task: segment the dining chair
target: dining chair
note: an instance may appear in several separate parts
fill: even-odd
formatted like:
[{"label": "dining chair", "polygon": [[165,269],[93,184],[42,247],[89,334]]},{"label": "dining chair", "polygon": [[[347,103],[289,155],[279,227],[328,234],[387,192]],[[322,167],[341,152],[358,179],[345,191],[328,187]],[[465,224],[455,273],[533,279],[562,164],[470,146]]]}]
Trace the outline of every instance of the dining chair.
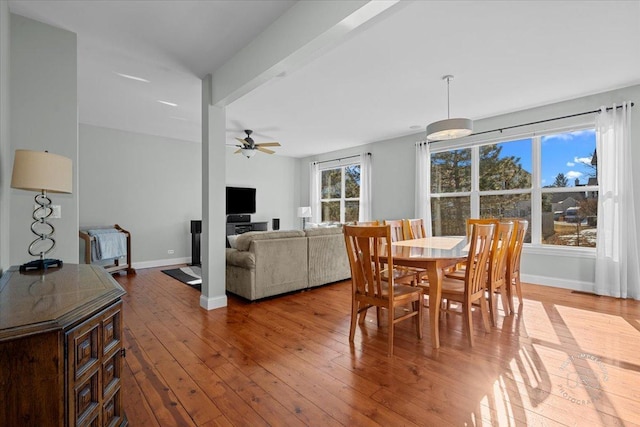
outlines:
[{"label": "dining chair", "polygon": [[512,294],[512,287],[515,286],[520,306],[522,306],[523,302],[520,275],[520,263],[523,244],[528,227],[528,220],[516,219],[514,222],[514,229],[507,256],[506,269],[507,296],[511,313],[515,313]]},{"label": "dining chair", "polygon": [[[499,222],[499,220],[495,218],[467,218],[466,221],[466,236],[469,241],[471,234],[472,226],[475,224],[492,224],[497,225]],[[449,271],[445,273],[451,278],[462,280],[464,279],[465,273],[466,263],[458,263]]]},{"label": "dining chair", "polygon": [[[389,225],[391,232],[391,241],[394,242],[405,240],[405,220],[384,220],[384,225]],[[416,284],[421,281],[428,280],[427,270],[421,268],[411,267],[405,267],[397,266],[395,268],[405,272],[409,276],[415,277],[415,283],[411,283]]]},{"label": "dining chair", "polygon": [[448,301],[455,301],[462,304],[462,313],[464,317],[464,323],[470,347],[474,344],[472,317],[472,305],[475,301],[479,303],[485,331],[490,333],[489,314],[487,305],[486,292],[487,264],[494,232],[496,228],[496,224],[471,224],[471,236],[469,240],[469,253],[467,257],[464,280],[459,280],[445,276],[442,281],[441,296]]},{"label": "dining chair", "polygon": [[[383,275],[384,266],[379,257],[386,255],[388,264],[393,266],[393,260],[391,248],[391,234],[389,226],[344,226],[344,235],[352,276],[352,305],[349,341],[354,342],[356,322],[359,313],[365,314],[369,308],[376,306],[378,326],[380,326],[380,309],[387,309],[388,345],[388,356],[393,355],[393,344],[395,324],[414,317],[418,339],[422,339],[423,308],[421,302],[423,293],[422,288],[415,286],[409,286],[395,283],[394,276]],[[396,307],[406,307],[396,318]],[[365,316],[361,314],[359,324],[363,325]]]},{"label": "dining chair", "polygon": [[405,230],[405,239],[414,239],[423,238],[427,237],[424,225],[424,222],[422,218],[416,219],[410,219],[404,220]]}]

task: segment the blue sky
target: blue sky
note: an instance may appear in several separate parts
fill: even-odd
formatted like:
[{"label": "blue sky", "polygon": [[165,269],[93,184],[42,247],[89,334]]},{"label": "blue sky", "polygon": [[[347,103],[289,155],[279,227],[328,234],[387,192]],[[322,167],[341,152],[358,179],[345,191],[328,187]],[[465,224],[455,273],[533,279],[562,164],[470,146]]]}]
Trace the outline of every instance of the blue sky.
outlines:
[{"label": "blue sky", "polygon": [[[542,186],[551,185],[559,173],[563,173],[569,182],[568,186],[574,186],[575,178],[579,179],[580,184],[586,184],[590,173],[593,173],[593,168],[586,166],[585,163],[589,164],[596,146],[594,129],[578,131],[546,136],[542,137]],[[518,143],[506,143],[502,144],[501,156],[513,156],[520,157],[523,170],[532,171],[531,158],[531,143],[526,143],[524,139]]]}]

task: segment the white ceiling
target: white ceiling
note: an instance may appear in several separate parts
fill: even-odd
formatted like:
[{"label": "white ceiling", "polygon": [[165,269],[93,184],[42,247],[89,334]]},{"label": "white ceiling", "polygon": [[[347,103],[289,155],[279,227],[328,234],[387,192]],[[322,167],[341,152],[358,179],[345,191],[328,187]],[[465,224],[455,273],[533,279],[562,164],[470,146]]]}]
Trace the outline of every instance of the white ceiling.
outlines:
[{"label": "white ceiling", "polygon": [[[640,1],[448,1],[402,1],[376,22],[357,31],[338,46],[304,66],[259,87],[227,107],[227,125],[230,144],[246,127],[255,130],[255,141],[278,140],[284,145],[276,151],[281,155],[301,157],[419,132],[412,128],[446,117],[446,85],[440,78],[447,73],[456,76],[451,83],[451,116],[465,116],[474,120],[640,83]],[[79,95],[80,122],[192,141],[200,141],[200,78],[217,69],[296,2],[289,1],[23,1],[9,1],[10,11],[78,33]],[[118,77],[116,72],[147,78],[150,84]],[[160,104],[157,100],[173,101],[177,107]]]}]

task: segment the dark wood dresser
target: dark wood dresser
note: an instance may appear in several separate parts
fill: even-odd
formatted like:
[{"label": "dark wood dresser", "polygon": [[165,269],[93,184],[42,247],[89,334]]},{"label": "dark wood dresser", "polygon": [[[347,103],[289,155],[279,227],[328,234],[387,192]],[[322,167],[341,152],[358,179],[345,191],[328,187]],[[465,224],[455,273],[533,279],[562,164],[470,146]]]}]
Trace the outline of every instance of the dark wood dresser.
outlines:
[{"label": "dark wood dresser", "polygon": [[100,266],[65,264],[60,268],[54,268],[41,272],[20,273],[17,267],[10,268],[0,279],[0,426],[126,426],[128,422],[122,408],[121,375],[123,371],[123,352],[122,333],[123,321],[121,297],[126,291]]}]

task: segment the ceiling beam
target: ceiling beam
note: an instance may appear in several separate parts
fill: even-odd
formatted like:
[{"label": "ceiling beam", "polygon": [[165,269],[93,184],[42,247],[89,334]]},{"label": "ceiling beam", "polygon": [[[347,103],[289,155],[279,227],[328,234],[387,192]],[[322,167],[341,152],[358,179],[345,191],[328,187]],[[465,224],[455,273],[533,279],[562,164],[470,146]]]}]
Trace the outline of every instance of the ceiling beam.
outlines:
[{"label": "ceiling beam", "polygon": [[399,4],[399,0],[381,1],[352,0],[354,1],[300,1],[295,4],[248,45],[212,74],[212,105],[226,106],[267,81],[283,73],[289,73],[321,55],[329,49],[339,44],[350,33],[394,6]]}]

